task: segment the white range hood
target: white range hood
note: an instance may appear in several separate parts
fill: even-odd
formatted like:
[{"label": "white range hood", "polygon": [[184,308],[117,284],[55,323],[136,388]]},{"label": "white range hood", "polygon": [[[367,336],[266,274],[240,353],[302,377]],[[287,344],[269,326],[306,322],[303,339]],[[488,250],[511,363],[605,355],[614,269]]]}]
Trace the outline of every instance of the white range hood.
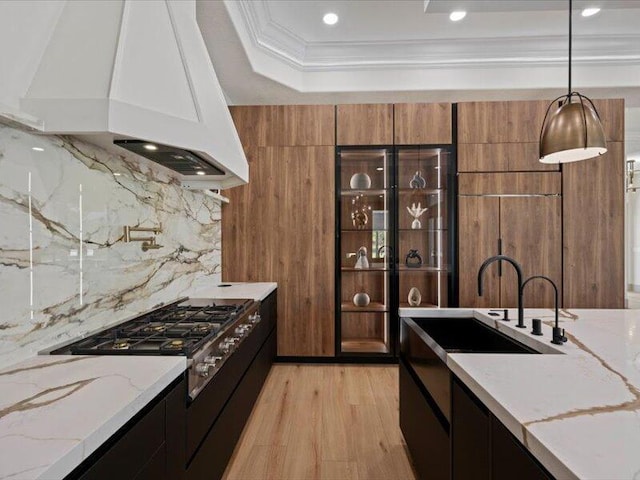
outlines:
[{"label": "white range hood", "polygon": [[58,2],[59,6],[49,23],[50,29],[27,87],[19,101],[19,113],[30,119],[29,124],[44,133],[76,135],[113,150],[122,148],[113,145],[113,139],[135,139],[177,148],[195,154],[225,173],[218,175],[181,176],[187,186],[200,185],[205,188],[225,188],[245,183],[248,179],[248,164],[196,20],[195,0],[68,0]]}]

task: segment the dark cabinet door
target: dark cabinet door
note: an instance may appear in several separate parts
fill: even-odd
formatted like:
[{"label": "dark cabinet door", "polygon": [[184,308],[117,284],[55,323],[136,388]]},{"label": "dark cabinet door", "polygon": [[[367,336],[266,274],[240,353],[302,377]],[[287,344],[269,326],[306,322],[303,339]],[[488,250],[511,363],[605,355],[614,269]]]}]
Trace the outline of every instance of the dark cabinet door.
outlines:
[{"label": "dark cabinet door", "polygon": [[[164,398],[148,411],[136,417],[131,421],[132,427],[120,438],[82,474],[77,477],[72,473],[68,478],[79,478],[81,480],[103,480],[119,478],[164,479],[164,466],[166,461],[165,436],[165,403]],[[158,470],[158,464],[162,467]]]},{"label": "dark cabinet door", "polygon": [[517,439],[493,416],[491,419],[491,447],[492,453],[491,462],[492,480],[548,480],[553,478],[523,447]]},{"label": "dark cabinet door", "polygon": [[400,426],[416,470],[419,479],[440,480],[450,480],[450,451],[448,430],[440,422],[407,368],[401,360],[399,377],[400,385]]},{"label": "dark cabinet door", "polygon": [[491,480],[491,449],[490,436],[491,428],[489,411],[469,391],[455,380],[452,389],[452,416],[451,431],[452,453],[452,480],[459,480],[473,479],[478,480]]}]

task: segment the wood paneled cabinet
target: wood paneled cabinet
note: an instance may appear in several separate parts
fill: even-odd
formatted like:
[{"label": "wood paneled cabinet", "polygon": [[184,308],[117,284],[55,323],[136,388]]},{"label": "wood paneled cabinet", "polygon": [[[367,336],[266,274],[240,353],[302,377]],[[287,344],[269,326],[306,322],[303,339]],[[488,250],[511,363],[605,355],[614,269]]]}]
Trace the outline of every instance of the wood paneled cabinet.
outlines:
[{"label": "wood paneled cabinet", "polygon": [[449,144],[453,143],[452,132],[452,103],[406,103],[404,104],[394,104],[394,144],[399,145],[428,145]]},{"label": "wood paneled cabinet", "polygon": [[337,145],[388,145],[393,143],[393,104],[354,104],[352,105],[338,105],[336,111],[336,119]]},{"label": "wood paneled cabinet", "polygon": [[458,104],[458,172],[513,172],[536,171],[559,171],[559,165],[540,164],[538,153],[539,134],[549,102],[545,101],[511,101],[507,102],[468,102]]},{"label": "wood paneled cabinet", "polygon": [[[517,307],[517,279],[513,267],[505,262],[494,263],[485,272],[483,297],[479,297],[477,291],[477,275],[480,266],[488,257],[499,254],[510,256],[522,266],[524,276],[543,275],[550,277],[561,291],[562,269],[562,225],[561,221],[562,203],[559,194],[505,194],[498,192],[491,195],[467,193],[458,197],[459,259],[459,307]],[[553,287],[542,281],[535,281],[526,286],[524,301],[526,307],[554,307]]]},{"label": "wood paneled cabinet", "polygon": [[334,309],[334,226],[335,107],[330,105],[300,106],[277,106],[232,107],[231,111],[249,163],[250,183],[224,191],[231,201],[222,210],[222,281],[278,282],[278,356],[334,356],[334,318],[331,313]]}]

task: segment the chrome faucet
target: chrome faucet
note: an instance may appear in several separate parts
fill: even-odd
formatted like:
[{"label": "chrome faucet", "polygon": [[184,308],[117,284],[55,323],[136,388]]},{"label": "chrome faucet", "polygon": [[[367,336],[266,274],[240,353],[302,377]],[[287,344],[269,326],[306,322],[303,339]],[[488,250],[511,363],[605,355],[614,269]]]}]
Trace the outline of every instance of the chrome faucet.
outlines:
[{"label": "chrome faucet", "polygon": [[512,265],[516,271],[517,275],[518,289],[518,322],[516,326],[519,328],[526,328],[524,321],[523,295],[522,268],[516,261],[509,257],[504,255],[496,255],[485,260],[478,272],[478,295],[483,296],[483,274],[485,270],[492,262],[504,260]]},{"label": "chrome faucet", "polygon": [[537,279],[542,279],[548,281],[552,286],[554,290],[555,298],[555,327],[553,327],[551,343],[561,345],[568,340],[567,339],[564,334],[564,329],[559,328],[558,297],[558,289],[555,283],[548,277],[540,275],[536,275],[529,278],[523,283],[522,288],[524,291],[524,287],[532,280]]}]

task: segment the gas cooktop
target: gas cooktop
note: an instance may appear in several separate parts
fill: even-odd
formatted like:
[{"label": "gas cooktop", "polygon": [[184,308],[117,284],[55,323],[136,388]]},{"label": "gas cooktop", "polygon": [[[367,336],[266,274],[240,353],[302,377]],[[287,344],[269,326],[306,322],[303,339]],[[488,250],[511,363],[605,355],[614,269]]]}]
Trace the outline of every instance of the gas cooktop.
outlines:
[{"label": "gas cooktop", "polygon": [[182,299],[151,311],[117,326],[105,330],[51,353],[54,354],[73,354],[96,355],[100,354],[121,355],[184,355],[190,357],[209,341],[214,338],[249,307],[254,301],[245,299],[220,300],[202,299]]}]

